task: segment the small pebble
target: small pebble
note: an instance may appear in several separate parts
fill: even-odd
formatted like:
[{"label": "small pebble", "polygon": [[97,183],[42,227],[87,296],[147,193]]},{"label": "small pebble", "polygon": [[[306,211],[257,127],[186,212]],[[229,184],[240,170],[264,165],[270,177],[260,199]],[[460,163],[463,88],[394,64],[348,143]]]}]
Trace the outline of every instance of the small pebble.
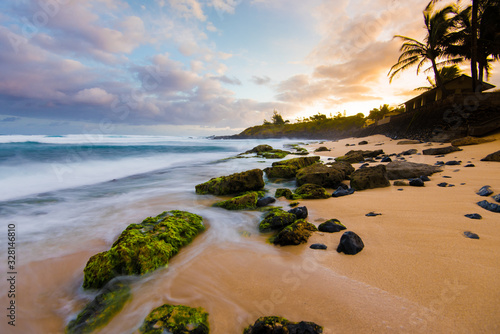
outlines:
[{"label": "small pebble", "polygon": [[326,250],[327,248],[327,246],[323,244],[319,243],[315,243],[310,246],[311,249],[317,249]]},{"label": "small pebble", "polygon": [[472,213],[474,214],[466,214],[465,217],[472,219],[482,219],[482,216],[481,215],[477,213]]},{"label": "small pebble", "polygon": [[364,216],[370,217],[374,217],[382,214],[380,213],[370,212],[368,213]]},{"label": "small pebble", "polygon": [[466,231],[462,234],[468,238],[475,239],[479,239],[479,236],[478,235],[474,233],[469,231]]}]

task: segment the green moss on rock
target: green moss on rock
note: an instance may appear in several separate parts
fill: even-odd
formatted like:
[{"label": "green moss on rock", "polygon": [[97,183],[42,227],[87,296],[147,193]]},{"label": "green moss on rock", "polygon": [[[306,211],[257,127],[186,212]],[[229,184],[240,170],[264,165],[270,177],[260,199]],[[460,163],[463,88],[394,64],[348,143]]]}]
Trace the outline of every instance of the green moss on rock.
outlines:
[{"label": "green moss on rock", "polygon": [[105,287],[78,315],[76,319],[73,320],[67,325],[65,333],[70,334],[80,334],[91,333],[95,330],[103,326],[109,322],[113,316],[117,314],[122,308],[131,295],[131,289],[127,282],[120,280],[109,282]]},{"label": "green moss on rock", "polygon": [[325,199],[331,197],[331,194],[328,193],[325,188],[315,184],[305,184],[296,189],[295,194],[300,196],[300,198],[305,199]]},{"label": "green moss on rock", "polygon": [[275,316],[259,317],[252,326],[251,325],[244,329],[243,334],[261,334],[265,333],[274,334],[301,333],[315,334],[319,334],[323,333],[323,327],[316,324],[312,322],[307,322],[303,321],[299,322],[292,322],[284,318]]},{"label": "green moss on rock", "polygon": [[263,220],[259,223],[259,232],[269,232],[275,230],[279,230],[293,223],[296,219],[296,215],[285,211],[280,209],[273,209],[267,213]]},{"label": "green moss on rock", "polygon": [[139,330],[140,334],[161,334],[165,333],[180,334],[185,334],[189,333],[198,334],[208,334],[209,332],[208,313],[202,308],[193,308],[182,305],[173,305],[165,304],[155,309],[147,316]]},{"label": "green moss on rock", "polygon": [[302,243],[306,243],[313,232],[317,231],[316,226],[308,222],[303,219],[299,219],[292,224],[288,226],[283,229],[274,237],[272,242],[277,245],[283,246],[290,245],[298,245]]},{"label": "green moss on rock", "polygon": [[232,198],[228,200],[215,203],[214,206],[223,208],[229,210],[237,210],[254,209],[257,207],[257,203],[259,196],[258,192],[251,192],[246,194]]},{"label": "green moss on rock", "polygon": [[283,166],[279,166],[269,167],[265,168],[264,171],[266,173],[267,177],[271,179],[276,178],[285,178],[287,179],[294,178],[296,174],[298,169],[294,166],[282,165]]},{"label": "green moss on rock", "polygon": [[286,157],[291,152],[282,150],[276,149],[273,150],[264,152],[257,154],[267,159],[281,159]]},{"label": "green moss on rock", "polygon": [[273,163],[272,166],[281,166],[285,165],[289,166],[293,166],[299,169],[306,167],[319,161],[321,157],[317,156],[311,156],[309,157],[303,157],[290,159],[276,162]]},{"label": "green moss on rock", "polygon": [[263,178],[263,172],[259,169],[254,169],[243,172],[232,174],[228,176],[222,176],[217,178],[213,178],[205,183],[200,184],[195,187],[197,194],[206,194],[221,195],[236,194],[248,191],[258,190],[262,189],[265,185]]},{"label": "green moss on rock", "polygon": [[196,235],[205,229],[200,216],[183,211],[173,210],[161,214],[155,217],[149,217],[140,224],[131,224],[124,230],[108,251],[97,254],[90,258],[84,270],[84,276],[83,289],[97,289],[102,287],[114,277],[122,275],[142,275],[167,265],[170,258],[178,253],[180,248],[190,243]]}]

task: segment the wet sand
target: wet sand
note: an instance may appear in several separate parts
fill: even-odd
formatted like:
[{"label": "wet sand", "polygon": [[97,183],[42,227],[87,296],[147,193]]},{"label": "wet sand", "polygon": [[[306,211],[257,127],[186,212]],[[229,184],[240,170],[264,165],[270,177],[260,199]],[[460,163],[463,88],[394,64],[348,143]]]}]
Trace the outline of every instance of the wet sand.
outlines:
[{"label": "wet sand", "polygon": [[[361,191],[347,197],[299,201],[309,209],[308,220],[316,225],[328,219],[336,218],[363,238],[365,249],[355,256],[340,254],[335,251],[342,233],[314,233],[306,245],[279,247],[266,243],[267,235],[261,235],[257,229],[259,214],[254,212],[244,216],[250,222],[241,226],[251,235],[246,237],[234,233],[222,239],[212,216],[207,222],[212,226],[170,261],[169,267],[137,280],[133,285],[133,296],[123,309],[100,333],[135,333],[150,310],[165,303],[204,307],[210,314],[209,319],[212,333],[238,333],[262,315],[279,315],[294,321],[313,321],[323,326],[326,333],[499,333],[500,327],[500,214],[487,211],[474,204],[483,199],[474,193],[485,185],[490,185],[496,194],[500,193],[500,163],[478,161],[483,157],[500,149],[500,135],[495,142],[463,147],[463,151],[452,153],[442,158],[414,154],[408,161],[433,164],[438,160],[462,160],[462,166],[444,166],[444,171],[433,175],[425,187],[392,187]],[[65,325],[94,295],[82,291],[83,269],[89,257],[95,253],[110,248],[101,240],[92,241],[90,252],[77,252],[61,257],[25,264],[20,268],[18,325],[14,330],[3,321],[0,325],[1,333],[63,333]],[[340,156],[352,149],[382,149],[389,154],[415,148],[420,152],[426,148],[425,144],[399,145],[384,136],[373,136],[307,146],[310,150],[317,146],[335,147],[331,152],[318,152],[324,158]],[[328,250],[313,250],[308,247],[315,242],[326,243]],[[476,212],[482,214],[483,220],[469,220],[464,214]],[[479,240],[464,238],[463,231],[472,231],[480,236]],[[346,143],[355,144],[364,139],[368,141],[369,145],[346,147]],[[455,187],[441,188],[436,185],[441,182],[454,183]],[[205,197],[192,205],[210,205]],[[375,217],[365,217],[370,210],[383,214]],[[463,168],[467,161],[474,163],[475,168]],[[162,203],[159,199],[157,204],[151,204],[154,211]],[[281,199],[277,204],[286,206],[289,202]],[[3,306],[6,299],[3,295],[0,299]],[[433,142],[432,148],[441,145]]]}]

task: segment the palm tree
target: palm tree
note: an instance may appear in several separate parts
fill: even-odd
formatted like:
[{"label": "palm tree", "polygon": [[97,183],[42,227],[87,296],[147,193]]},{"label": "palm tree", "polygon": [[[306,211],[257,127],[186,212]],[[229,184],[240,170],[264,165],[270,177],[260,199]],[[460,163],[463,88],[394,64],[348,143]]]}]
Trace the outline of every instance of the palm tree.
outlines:
[{"label": "palm tree", "polygon": [[[456,11],[454,6],[447,6],[439,10],[434,11],[434,4],[432,0],[426,7],[423,13],[427,34],[423,42],[417,40],[406,36],[396,35],[395,37],[402,39],[403,43],[400,49],[401,53],[396,64],[392,66],[389,72],[390,83],[398,73],[407,69],[417,64],[417,74],[419,74],[421,69],[426,63],[430,62],[433,70],[436,84],[442,91],[444,96],[446,92],[443,85],[443,81],[440,76],[438,68],[438,61],[446,57],[444,46],[449,32],[452,27],[451,17]],[[458,59],[451,59],[439,63],[440,65],[458,62]]]},{"label": "palm tree", "polygon": [[[445,66],[441,68],[438,70],[440,78],[444,81],[442,82],[445,83],[458,77],[463,74],[460,68],[456,65],[451,65],[453,66]],[[426,87],[419,87],[414,90],[421,91],[428,91],[433,89],[437,87],[436,83],[431,77],[427,76],[427,81],[429,82],[430,86]]]}]

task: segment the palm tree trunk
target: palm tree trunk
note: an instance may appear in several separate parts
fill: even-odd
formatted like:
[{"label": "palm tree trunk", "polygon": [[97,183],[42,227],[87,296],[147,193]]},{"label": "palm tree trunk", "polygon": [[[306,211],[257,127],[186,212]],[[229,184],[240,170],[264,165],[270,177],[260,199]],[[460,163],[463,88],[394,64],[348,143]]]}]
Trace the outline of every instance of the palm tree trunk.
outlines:
[{"label": "palm tree trunk", "polygon": [[471,36],[472,40],[471,59],[471,66],[472,88],[475,93],[477,86],[478,73],[477,68],[477,50],[478,28],[478,18],[479,4],[479,0],[472,0],[472,13],[471,24],[472,32]]},{"label": "palm tree trunk", "polygon": [[441,89],[442,94],[442,98],[444,98],[448,95],[448,91],[445,88],[443,84],[442,79],[437,68],[436,62],[434,58],[432,58],[431,61],[433,70],[434,70],[436,86],[440,89]]}]

